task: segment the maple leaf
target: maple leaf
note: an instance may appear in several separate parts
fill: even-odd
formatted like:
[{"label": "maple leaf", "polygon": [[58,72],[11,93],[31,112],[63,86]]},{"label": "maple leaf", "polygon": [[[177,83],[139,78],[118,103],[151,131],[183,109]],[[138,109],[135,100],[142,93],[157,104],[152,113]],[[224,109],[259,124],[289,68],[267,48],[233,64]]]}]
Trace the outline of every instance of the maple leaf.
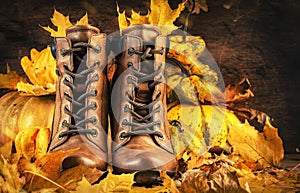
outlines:
[{"label": "maple leaf", "polygon": [[88,21],[88,14],[87,13],[81,18],[79,19],[81,20],[77,21],[75,25],[90,25]]},{"label": "maple leaf", "polygon": [[84,176],[81,181],[78,184],[76,191],[72,191],[70,192],[78,193],[95,192],[99,193],[116,192],[129,192],[132,188],[132,186],[134,182],[134,174],[127,174],[115,175],[111,173],[108,173],[105,179],[101,180],[100,183],[92,185],[91,185]]},{"label": "maple leaf", "polygon": [[[240,155],[242,160],[255,164],[257,167],[257,169],[266,167],[271,166],[278,166],[284,155],[283,144],[281,139],[278,135],[277,129],[272,126],[268,120],[267,120],[262,132],[258,131],[246,121],[243,125],[242,123],[239,124],[232,124],[229,119],[228,124],[232,125],[229,128],[229,133],[227,138],[229,143],[233,146],[234,150],[233,153],[236,155]],[[239,120],[230,120],[236,122]]]},{"label": "maple leaf", "polygon": [[93,185],[90,184],[88,180],[84,177],[83,177],[81,181],[77,183],[76,191],[72,191],[70,192],[77,193],[88,193],[86,192],[100,193],[100,188],[101,188],[99,184]]},{"label": "maple leaf", "polygon": [[[49,27],[50,26],[45,27],[41,26],[43,29],[49,32],[51,37],[65,37],[66,35],[66,29],[69,27],[73,26],[73,25],[70,21],[69,16],[65,16],[61,13],[54,9],[53,17],[51,19],[52,24],[57,27],[57,30],[55,30]],[[89,25],[88,20],[88,14],[86,13],[75,25]]]},{"label": "maple leaf", "polygon": [[119,11],[119,7],[117,7],[118,14],[119,28],[121,30],[122,30],[129,26],[137,24],[147,24],[156,25],[161,28],[162,33],[165,34],[170,34],[170,32],[176,29],[178,29],[178,27],[174,25],[174,21],[178,18],[180,14],[184,9],[184,3],[179,4],[177,9],[172,10],[169,5],[167,0],[151,0],[150,5],[150,10],[147,15],[141,15],[133,10],[132,11],[131,17],[126,17],[125,15],[125,11],[121,13]]},{"label": "maple leaf", "polygon": [[59,12],[55,9],[54,10],[53,17],[51,19],[51,23],[52,21],[53,25],[57,27],[57,31],[56,31],[48,26],[46,27],[41,27],[45,30],[49,32],[50,32],[52,37],[65,37],[66,35],[66,30],[67,28],[72,26],[72,24],[69,19],[69,16],[65,16]]},{"label": "maple leaf", "polygon": [[5,74],[0,74],[0,88],[6,89],[10,89],[14,90],[17,89],[17,83],[21,81],[26,82],[26,79],[22,77],[20,77],[17,73],[17,72],[10,70],[10,68],[7,64],[7,73]]}]

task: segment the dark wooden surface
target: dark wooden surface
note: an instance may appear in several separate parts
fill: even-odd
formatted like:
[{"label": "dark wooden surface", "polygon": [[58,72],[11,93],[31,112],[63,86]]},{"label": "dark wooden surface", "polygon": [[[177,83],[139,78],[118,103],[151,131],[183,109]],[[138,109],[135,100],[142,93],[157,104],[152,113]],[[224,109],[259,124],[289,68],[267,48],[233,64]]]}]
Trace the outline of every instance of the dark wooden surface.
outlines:
[{"label": "dark wooden surface", "polygon": [[[236,83],[244,77],[248,77],[252,83],[255,97],[249,101],[247,105],[267,113],[274,119],[274,125],[279,128],[279,132],[284,142],[284,146],[287,153],[296,153],[296,148],[300,148],[299,136],[300,132],[300,85],[299,37],[300,3],[296,0],[235,0],[233,7],[228,10],[223,8],[221,0],[208,0],[209,12],[191,16],[188,32],[195,35],[201,35],[206,42],[209,49],[219,66],[226,84]],[[54,7],[65,15],[70,15],[71,21],[75,22],[88,11],[91,25],[99,27],[102,32],[110,33],[118,30],[116,6],[116,1],[92,0],[76,1],[66,0],[60,1],[28,0],[1,1],[0,14],[0,72],[5,72],[6,64],[23,75],[19,62],[21,57],[28,54],[32,46],[42,50],[51,40],[48,34],[39,25],[46,26],[51,24],[49,19],[52,15]],[[137,11],[146,12],[149,1],[138,1],[118,0],[121,10],[133,8]],[[177,3],[172,1],[173,6]]]}]

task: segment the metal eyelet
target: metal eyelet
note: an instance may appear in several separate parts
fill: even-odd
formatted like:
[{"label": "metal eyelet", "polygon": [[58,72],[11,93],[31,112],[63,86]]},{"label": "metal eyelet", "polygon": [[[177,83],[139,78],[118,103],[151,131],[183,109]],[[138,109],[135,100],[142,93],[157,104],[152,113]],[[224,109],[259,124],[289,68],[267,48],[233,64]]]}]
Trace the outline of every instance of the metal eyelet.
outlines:
[{"label": "metal eyelet", "polygon": [[127,65],[128,68],[134,65],[133,64],[132,62],[128,62]]},{"label": "metal eyelet", "polygon": [[92,107],[93,105],[92,109],[94,110],[98,109],[96,108],[98,107],[96,102],[91,102]]},{"label": "metal eyelet", "polygon": [[60,51],[61,56],[63,57],[67,54],[64,53],[66,52],[65,49],[62,48]]},{"label": "metal eyelet", "polygon": [[164,48],[162,47],[160,51],[160,54],[163,55],[164,53]]},{"label": "metal eyelet", "polygon": [[123,112],[130,112],[130,109],[128,104],[125,105],[123,110],[125,111]]},{"label": "metal eyelet", "polygon": [[98,94],[98,92],[95,88],[93,91],[93,95],[95,98]]},{"label": "metal eyelet", "polygon": [[98,135],[98,131],[95,129],[91,130],[93,131],[92,135],[93,137],[97,137]]},{"label": "metal eyelet", "polygon": [[127,125],[128,120],[126,119],[124,119],[121,124],[122,127],[128,126]]},{"label": "metal eyelet", "polygon": [[134,53],[135,49],[131,47],[128,49],[128,55],[132,56]]},{"label": "metal eyelet", "polygon": [[124,140],[125,138],[124,134],[127,132],[123,131],[121,133],[120,131],[119,138],[120,140]]},{"label": "metal eyelet", "polygon": [[98,73],[97,73],[93,75],[93,77],[97,82],[100,78],[100,77]]},{"label": "metal eyelet", "polygon": [[94,49],[97,54],[101,53],[102,49],[102,47],[100,46],[95,46],[96,49]]},{"label": "metal eyelet", "polygon": [[161,81],[163,79],[162,75],[159,75],[157,78],[157,80]]},{"label": "metal eyelet", "polygon": [[61,74],[60,70],[56,69],[55,71],[57,76],[61,76]]},{"label": "metal eyelet", "polygon": [[92,120],[92,124],[94,124],[95,125],[98,121],[99,120],[95,117],[93,117]]},{"label": "metal eyelet", "polygon": [[170,120],[170,125],[175,126],[177,127],[179,132],[182,133],[184,132],[184,129],[181,122],[177,120],[172,120],[171,122]]},{"label": "metal eyelet", "polygon": [[70,82],[71,80],[69,76],[66,76],[64,79],[65,81]]},{"label": "metal eyelet", "polygon": [[62,124],[61,125],[62,127],[66,127],[67,121],[68,120],[63,120]]},{"label": "metal eyelet", "polygon": [[69,107],[70,106],[66,105],[64,107],[65,110],[69,111]]},{"label": "metal eyelet", "polygon": [[161,140],[164,140],[165,139],[163,134],[159,133],[161,134],[157,137]]},{"label": "metal eyelet", "polygon": [[161,105],[157,105],[159,106],[156,108],[158,108],[157,112],[160,113],[162,108]]}]

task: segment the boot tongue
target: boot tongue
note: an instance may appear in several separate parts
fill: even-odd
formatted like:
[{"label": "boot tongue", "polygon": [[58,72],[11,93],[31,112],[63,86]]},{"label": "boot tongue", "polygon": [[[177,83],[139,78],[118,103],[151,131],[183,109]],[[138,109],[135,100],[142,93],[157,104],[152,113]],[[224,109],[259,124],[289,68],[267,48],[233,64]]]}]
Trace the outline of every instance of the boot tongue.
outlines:
[{"label": "boot tongue", "polygon": [[[148,82],[143,83],[139,84],[137,88],[136,87],[135,101],[140,103],[147,104],[151,102],[152,95],[151,94],[150,89],[148,85]],[[135,111],[139,114],[143,116],[145,116],[150,112],[147,109],[141,110],[136,109]]]},{"label": "boot tongue", "polygon": [[148,82],[143,83],[139,84],[137,88],[136,89],[136,98],[135,98],[137,102],[143,103],[147,104],[147,103],[151,102],[151,98],[152,98],[149,86],[148,87]]},{"label": "boot tongue", "polygon": [[[99,29],[92,26],[79,25],[75,26],[72,26],[66,29],[66,37],[71,40],[71,44],[73,48],[75,43],[82,42],[88,43],[92,35],[100,33]],[[74,66],[73,72],[77,72],[77,73],[86,69],[87,68],[86,64],[86,60],[87,48],[83,48],[81,51],[77,51],[73,53],[73,68]],[[76,78],[73,83],[77,86],[75,94],[76,96],[76,92],[79,96],[81,92],[85,91],[85,77],[81,78]]]},{"label": "boot tongue", "polygon": [[100,33],[100,31],[98,28],[91,26],[79,25],[75,25],[77,26],[72,26],[68,28],[67,27],[66,33],[66,37],[71,40],[72,44],[72,45],[78,42],[88,42],[90,38],[92,35]]},{"label": "boot tongue", "polygon": [[143,41],[148,42],[150,42],[154,44],[156,36],[161,35],[160,29],[155,26],[147,24],[142,24],[144,25],[134,25],[127,28],[122,31],[122,34],[125,35],[131,35],[140,37]]}]

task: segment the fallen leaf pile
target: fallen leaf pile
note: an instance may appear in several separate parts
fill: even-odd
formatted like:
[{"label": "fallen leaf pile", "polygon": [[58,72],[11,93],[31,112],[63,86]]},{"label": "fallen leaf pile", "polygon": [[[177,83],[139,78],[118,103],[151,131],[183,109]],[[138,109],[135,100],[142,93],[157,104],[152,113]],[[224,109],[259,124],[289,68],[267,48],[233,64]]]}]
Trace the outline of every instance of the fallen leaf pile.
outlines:
[{"label": "fallen leaf pile", "polygon": [[[177,156],[177,168],[175,176],[170,177],[166,172],[153,171],[156,175],[151,184],[145,183],[141,173],[116,175],[108,171],[104,172],[96,169],[79,166],[61,172],[61,163],[64,156],[79,149],[74,149],[67,151],[47,152],[47,148],[50,138],[52,122],[45,117],[39,119],[42,114],[41,108],[53,117],[54,98],[47,98],[49,94],[54,94],[57,78],[55,72],[55,62],[49,47],[39,52],[33,48],[30,53],[30,57],[25,56],[21,60],[21,65],[28,79],[19,76],[8,68],[7,74],[0,74],[0,88],[18,90],[22,97],[17,92],[12,92],[0,98],[1,110],[3,114],[0,131],[0,192],[121,192],[136,193],[141,192],[156,193],[161,192],[180,193],[206,193],[229,192],[245,193],[268,192],[296,192],[300,191],[299,173],[288,171],[279,167],[284,155],[282,140],[278,135],[277,129],[271,125],[271,119],[265,113],[249,108],[235,106],[236,102],[244,101],[253,96],[250,81],[246,78],[235,85],[229,85],[222,90],[217,86],[219,82],[219,73],[205,62],[202,57],[207,53],[205,42],[201,37],[175,35],[170,37],[170,46],[167,61],[165,74],[167,82],[168,118],[173,145]],[[179,4],[177,9],[171,9],[167,1],[152,0],[148,14],[143,16],[133,11],[130,17],[126,17],[124,12],[119,14],[120,30],[131,25],[148,23],[157,25],[162,28],[164,35],[177,28],[173,23],[186,6],[191,13],[199,13],[200,9],[207,11],[206,0],[189,1]],[[65,36],[65,29],[73,25],[67,17],[55,10],[51,20],[57,31],[49,27],[43,27],[52,37]],[[87,14],[74,25],[89,25]],[[258,131],[250,122],[256,121],[263,126],[263,131]],[[29,101],[38,101],[32,112],[28,112],[28,106],[35,106]]]}]

